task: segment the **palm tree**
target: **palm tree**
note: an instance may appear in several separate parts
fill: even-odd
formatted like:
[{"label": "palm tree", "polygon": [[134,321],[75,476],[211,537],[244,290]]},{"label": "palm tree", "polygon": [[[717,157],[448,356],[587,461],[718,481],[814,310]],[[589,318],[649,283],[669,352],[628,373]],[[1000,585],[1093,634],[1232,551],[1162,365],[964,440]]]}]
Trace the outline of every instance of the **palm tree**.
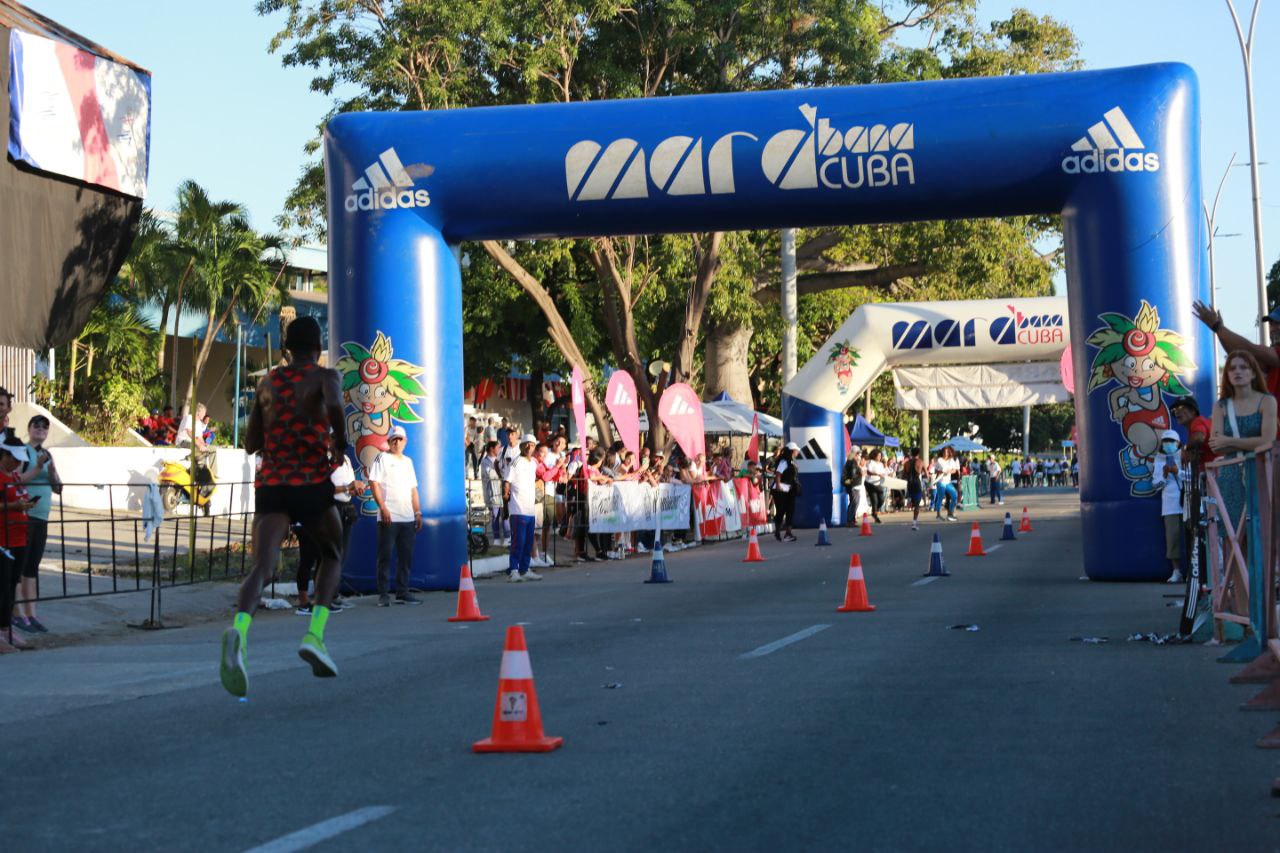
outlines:
[{"label": "palm tree", "polygon": [[[245,208],[240,203],[231,201],[211,201],[206,191],[192,179],[179,185],[176,233],[177,243],[188,256],[188,262],[179,283],[175,302],[174,367],[171,384],[171,397],[177,397],[177,374],[178,319],[187,303],[204,310],[209,320],[201,350],[204,358],[196,357],[183,406],[190,400],[196,375],[206,359],[217,330],[212,329],[224,295],[224,277],[228,257],[235,254],[249,229]],[[190,293],[185,291],[190,279]]]}]

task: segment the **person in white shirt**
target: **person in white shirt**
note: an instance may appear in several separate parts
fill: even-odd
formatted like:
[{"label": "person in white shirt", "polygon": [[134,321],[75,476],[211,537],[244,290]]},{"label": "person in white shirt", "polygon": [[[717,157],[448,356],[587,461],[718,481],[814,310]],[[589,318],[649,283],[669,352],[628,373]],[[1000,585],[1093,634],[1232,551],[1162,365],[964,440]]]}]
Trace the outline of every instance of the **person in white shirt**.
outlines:
[{"label": "person in white shirt", "polygon": [[1182,519],[1182,500],[1183,488],[1180,476],[1181,438],[1175,430],[1166,430],[1161,435],[1156,470],[1151,479],[1152,485],[1161,492],[1161,510],[1165,542],[1165,553],[1172,569],[1167,583],[1182,583],[1184,579],[1181,571],[1183,530]]},{"label": "person in white shirt", "polygon": [[1011,487],[1016,488],[1020,487],[1022,474],[1022,464],[1020,459],[1014,458],[1010,466],[1011,476]]},{"label": "person in white shirt", "polygon": [[987,470],[989,478],[989,485],[990,503],[993,505],[1003,505],[1003,470],[998,460],[992,455],[987,462]]},{"label": "person in white shirt", "polygon": [[540,580],[541,576],[529,569],[532,553],[536,514],[542,509],[536,495],[537,463],[533,457],[537,437],[527,433],[520,438],[518,456],[511,464],[504,477],[509,510],[512,539],[509,555],[509,581],[514,582]]},{"label": "person in white shirt", "polygon": [[886,472],[885,466],[881,459],[882,452],[878,447],[870,452],[866,463],[864,485],[870,506],[872,516],[876,523],[882,523],[878,512],[883,508],[885,496],[884,483]]},{"label": "person in white shirt", "polygon": [[[350,458],[344,454],[342,463],[332,474],[330,479],[334,486],[334,501],[342,521],[342,535],[341,552],[345,564],[352,529],[359,516],[359,510],[352,497],[364,493],[366,485],[356,477]],[[302,527],[296,524],[294,528],[299,540],[299,561],[297,570],[298,606],[296,611],[297,615],[311,615],[312,608],[309,588],[313,572],[320,562],[320,550],[315,540],[306,535]],[[329,607],[331,614],[351,606],[336,594]]]},{"label": "person in white shirt", "polygon": [[196,424],[193,424],[192,414],[188,412],[181,422],[175,440],[175,446],[182,448],[193,447],[200,452],[207,451],[207,446],[204,441],[204,423],[207,411],[206,406],[202,403],[196,405],[195,418]]},{"label": "person in white shirt", "polygon": [[480,476],[485,504],[490,514],[493,542],[497,545],[503,546],[507,544],[507,539],[504,535],[504,501],[499,456],[500,447],[496,440],[490,440],[485,444],[480,467]]},{"label": "person in white shirt", "polygon": [[369,472],[373,495],[379,509],[377,580],[380,607],[392,604],[389,592],[389,571],[393,548],[397,559],[395,602],[405,604],[418,604],[422,602],[409,591],[410,572],[416,535],[422,528],[417,476],[412,461],[405,453],[406,433],[402,426],[394,426],[388,437],[390,450],[379,454]]}]

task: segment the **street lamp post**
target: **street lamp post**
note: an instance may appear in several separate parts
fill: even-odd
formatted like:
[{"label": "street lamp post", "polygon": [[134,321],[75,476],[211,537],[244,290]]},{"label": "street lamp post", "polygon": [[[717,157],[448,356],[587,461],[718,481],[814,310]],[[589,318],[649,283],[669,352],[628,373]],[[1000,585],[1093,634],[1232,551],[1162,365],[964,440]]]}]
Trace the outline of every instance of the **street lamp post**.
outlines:
[{"label": "street lamp post", "polygon": [[1216,220],[1216,213],[1220,197],[1237,155],[1234,151],[1219,183],[1211,209],[1206,203],[1202,201],[1206,218],[1206,224],[1208,240],[1208,254],[1210,281],[1210,304],[1216,311],[1216,293],[1214,247],[1214,240],[1217,235]]},{"label": "street lamp post", "polygon": [[1247,38],[1243,31],[1232,0],[1225,0],[1233,20],[1240,45],[1244,67],[1250,156],[1250,168],[1253,203],[1253,216],[1255,240],[1255,256],[1258,309],[1258,340],[1264,345],[1269,345],[1268,325],[1263,318],[1267,315],[1265,269],[1262,232],[1261,203],[1258,168],[1259,162],[1256,140],[1251,58],[1256,21],[1262,0],[1255,0]]}]

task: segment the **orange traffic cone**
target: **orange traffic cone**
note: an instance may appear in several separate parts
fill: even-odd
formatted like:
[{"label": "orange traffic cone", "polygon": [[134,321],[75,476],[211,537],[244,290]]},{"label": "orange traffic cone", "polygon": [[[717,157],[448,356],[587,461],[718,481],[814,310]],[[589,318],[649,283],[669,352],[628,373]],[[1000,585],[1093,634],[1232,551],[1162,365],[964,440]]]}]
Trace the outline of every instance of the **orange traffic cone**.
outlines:
[{"label": "orange traffic cone", "polygon": [[1023,508],[1021,521],[1018,532],[1032,532],[1033,530],[1027,507],[1025,505]]},{"label": "orange traffic cone", "polygon": [[491,737],[473,743],[473,752],[550,752],[563,744],[563,738],[545,736],[543,729],[529,657],[522,627],[517,625],[507,628]]},{"label": "orange traffic cone", "polygon": [[837,612],[870,612],[876,610],[875,606],[869,604],[864,577],[859,555],[855,553],[851,557],[847,581],[845,599],[843,605],[837,608]]},{"label": "orange traffic cone", "polygon": [[986,556],[981,536],[979,524],[974,522],[971,528],[971,534],[969,546],[966,556]]},{"label": "orange traffic cone", "polygon": [[447,620],[451,622],[464,622],[487,621],[490,617],[481,614],[469,564],[464,563],[461,570],[456,615]]},{"label": "orange traffic cone", "polygon": [[864,512],[859,535],[864,537],[868,537],[873,535],[872,529],[868,515]]},{"label": "orange traffic cone", "polygon": [[749,535],[747,555],[742,562],[763,562],[765,561],[760,548],[755,526],[749,527]]}]

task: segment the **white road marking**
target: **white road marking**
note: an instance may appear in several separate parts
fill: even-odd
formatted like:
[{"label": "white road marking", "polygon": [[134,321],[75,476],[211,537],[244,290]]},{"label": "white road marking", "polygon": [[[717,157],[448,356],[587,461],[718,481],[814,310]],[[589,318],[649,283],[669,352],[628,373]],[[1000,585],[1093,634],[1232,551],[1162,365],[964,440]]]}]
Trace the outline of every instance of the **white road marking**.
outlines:
[{"label": "white road marking", "polygon": [[916,581],[911,586],[921,586],[932,582],[938,579],[941,575],[933,575],[931,576],[927,576]]},{"label": "white road marking", "polygon": [[996,544],[985,550],[988,554],[995,551],[1002,547],[1002,544]]},{"label": "white road marking", "polygon": [[757,648],[739,656],[739,659],[751,659],[761,657],[769,654],[791,644],[798,642],[816,634],[830,627],[830,624],[818,624],[776,641]]},{"label": "white road marking", "polygon": [[329,839],[386,816],[395,811],[395,806],[369,806],[313,825],[253,848],[245,853],[291,853],[309,848]]}]

